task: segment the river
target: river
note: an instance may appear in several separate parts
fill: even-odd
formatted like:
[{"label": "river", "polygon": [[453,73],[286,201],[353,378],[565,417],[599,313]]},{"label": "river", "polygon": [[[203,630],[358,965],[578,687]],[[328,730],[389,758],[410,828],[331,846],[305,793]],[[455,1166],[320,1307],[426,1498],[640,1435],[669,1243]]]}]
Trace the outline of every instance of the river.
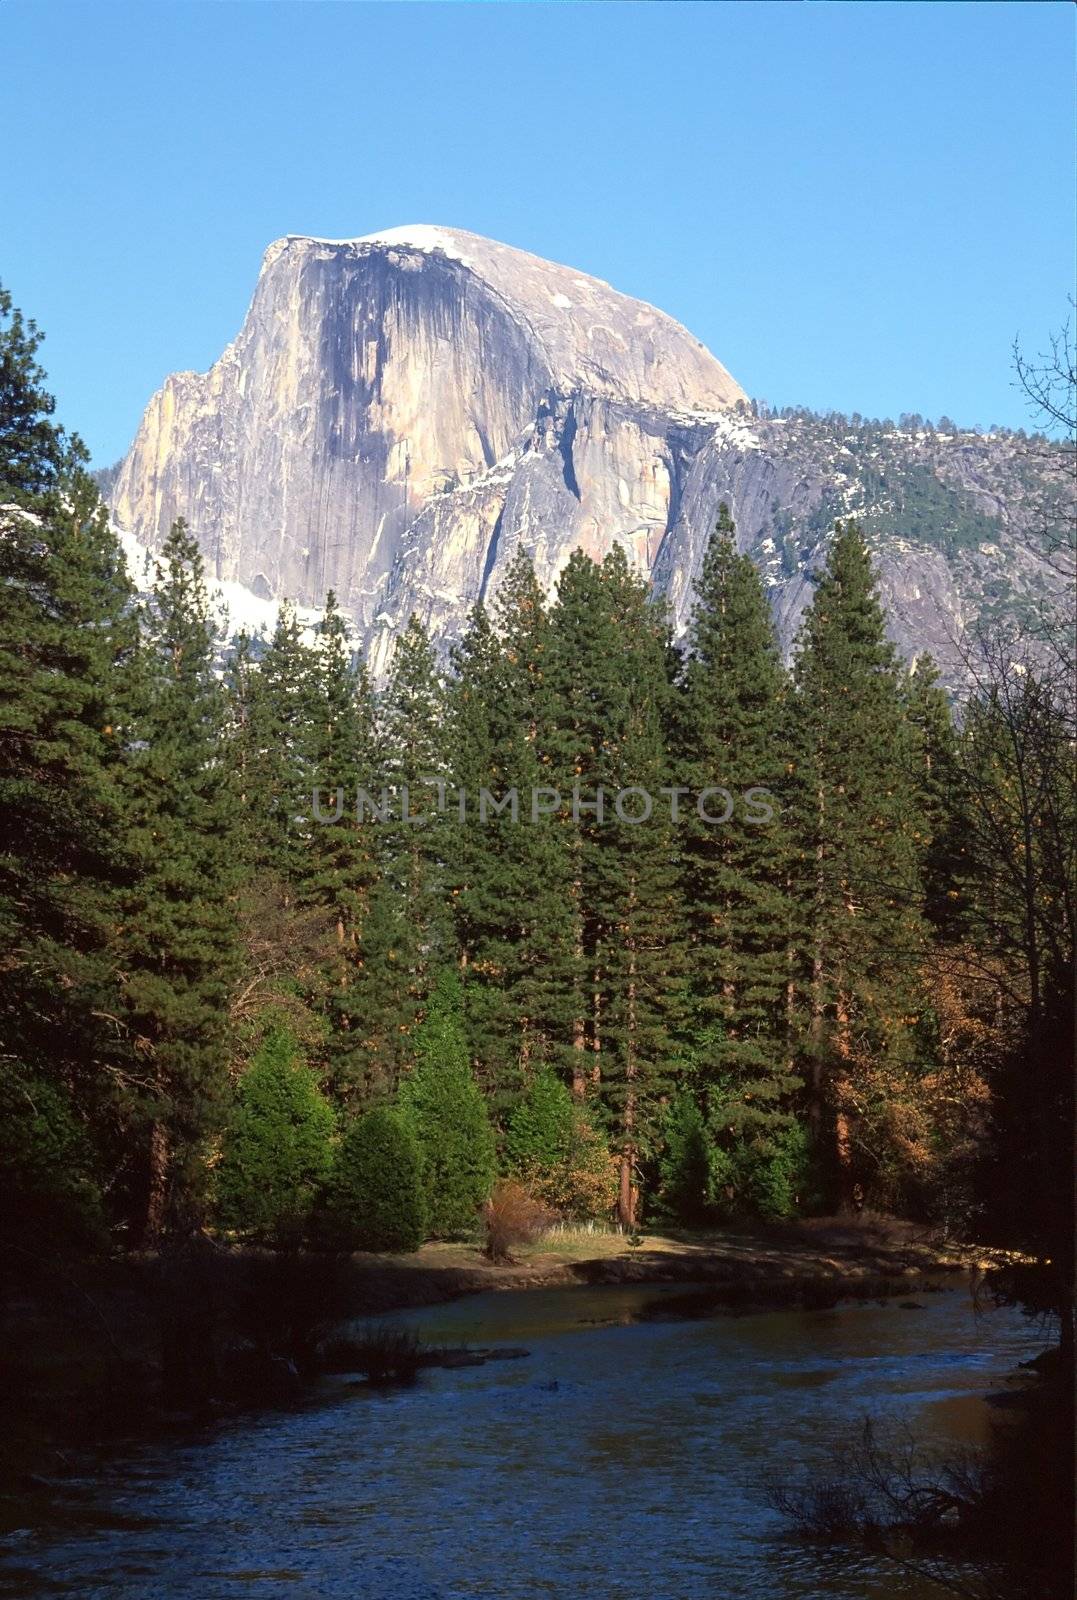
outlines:
[{"label": "river", "polygon": [[989,1412],[980,1398],[1041,1346],[1015,1310],[974,1311],[967,1289],[911,1296],[919,1309],[871,1304],[819,1311],[683,1318],[673,1314],[685,1289],[576,1288],[489,1294],[397,1317],[432,1342],[525,1345],[528,1358],[423,1374],[412,1388],[376,1390],[327,1379],[314,1398],[292,1410],[236,1418],[190,1434],[107,1452],[62,1490],[48,1525],[5,1539],[0,1594],[78,1596],[80,1600],[203,1600],[329,1597],[333,1600],[629,1600],[834,1600],[926,1600],[940,1591],[868,1560],[850,1561],[792,1541],[761,1491],[762,1478],[823,1462],[830,1443],[865,1415],[901,1419],[922,1436],[963,1443],[981,1436]]}]

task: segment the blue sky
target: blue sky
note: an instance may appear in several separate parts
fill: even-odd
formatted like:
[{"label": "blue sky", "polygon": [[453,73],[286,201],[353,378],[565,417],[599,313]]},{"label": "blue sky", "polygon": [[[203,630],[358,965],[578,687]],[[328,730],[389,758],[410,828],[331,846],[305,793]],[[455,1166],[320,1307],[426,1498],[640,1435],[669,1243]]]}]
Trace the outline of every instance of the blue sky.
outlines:
[{"label": "blue sky", "polygon": [[171,369],[208,367],[239,328],[266,244],[287,231],[346,237],[420,220],[469,228],[585,270],[660,306],[690,327],[757,398],[890,416],[906,409],[974,424],[1027,422],[1008,367],[1015,334],[1033,348],[1063,319],[1074,269],[1073,120],[1074,11],[1068,4],[594,4],[54,3],[8,0],[0,9],[5,143],[0,191],[0,278],[48,333],[44,355],[63,421],[82,432],[100,465],[124,451],[148,397]]}]

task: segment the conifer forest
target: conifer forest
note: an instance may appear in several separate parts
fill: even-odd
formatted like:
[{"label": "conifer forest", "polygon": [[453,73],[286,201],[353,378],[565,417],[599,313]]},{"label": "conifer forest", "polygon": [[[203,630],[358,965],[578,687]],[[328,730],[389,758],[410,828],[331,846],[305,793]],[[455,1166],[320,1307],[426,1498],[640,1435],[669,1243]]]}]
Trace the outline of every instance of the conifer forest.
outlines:
[{"label": "conifer forest", "polygon": [[6,113],[0,308],[0,1598],[15,1600],[1068,1600],[1074,1591],[1075,1051],[1077,880],[1077,382],[1071,9],[1043,0],[952,6],[566,3],[258,5],[10,0],[0,10]]},{"label": "conifer forest", "polygon": [[783,665],[763,584],[724,502],[707,547],[687,636],[675,642],[665,609],[616,546],[600,563],[576,551],[548,599],[520,554],[488,610],[479,604],[446,662],[413,616],[377,686],[330,591],[313,628],[285,601],[270,633],[228,635],[193,534],[177,520],[138,593],[77,437],[57,425],[38,356],[40,333],[3,295],[0,342],[3,745],[0,916],[3,922],[2,1249],[16,1279],[33,1281],[39,1259],[180,1258],[196,1238],[324,1265],[352,1252],[414,1253],[427,1241],[479,1241],[502,1262],[552,1227],[613,1229],[627,1239],[824,1216],[904,1218],[953,1239],[980,1238],[1029,1262],[1030,1281],[1010,1292],[1071,1329],[1070,1172],[1075,830],[1073,705],[1064,617],[978,640],[964,699],[947,694],[928,655],[906,664],[889,641],[867,544],[856,520],[838,521],[789,668]]}]

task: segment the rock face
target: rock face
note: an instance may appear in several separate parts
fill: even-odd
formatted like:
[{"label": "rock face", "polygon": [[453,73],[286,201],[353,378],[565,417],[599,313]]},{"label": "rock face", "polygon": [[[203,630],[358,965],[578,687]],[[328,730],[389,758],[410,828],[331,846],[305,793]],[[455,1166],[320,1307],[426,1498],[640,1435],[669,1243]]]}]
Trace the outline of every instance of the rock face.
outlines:
[{"label": "rock face", "polygon": [[[789,649],[834,513],[877,509],[877,470],[867,468],[864,441],[843,442],[832,419],[754,419],[742,389],[698,341],[665,314],[572,270],[459,230],[418,226],[344,242],[288,236],[269,247],[242,331],[207,374],[175,373],[152,400],[108,494],[118,526],[152,548],[179,515],[195,530],[216,579],[246,585],[257,596],[317,605],[331,587],[355,621],[376,673],[384,672],[396,632],[414,610],[444,643],[459,633],[474,601],[491,596],[515,550],[524,548],[549,588],[577,545],[599,559],[617,542],[667,596],[679,625],[690,612],[692,586],[720,499],[731,502],[742,542],[765,570],[783,644]],[[892,505],[874,535],[894,638],[908,654],[929,646],[952,666],[954,638],[983,601],[983,573],[927,540],[909,540]],[[964,551],[970,526],[987,545],[1005,508],[994,441],[954,438],[890,431],[899,438],[897,482],[913,470],[959,506]]]}]

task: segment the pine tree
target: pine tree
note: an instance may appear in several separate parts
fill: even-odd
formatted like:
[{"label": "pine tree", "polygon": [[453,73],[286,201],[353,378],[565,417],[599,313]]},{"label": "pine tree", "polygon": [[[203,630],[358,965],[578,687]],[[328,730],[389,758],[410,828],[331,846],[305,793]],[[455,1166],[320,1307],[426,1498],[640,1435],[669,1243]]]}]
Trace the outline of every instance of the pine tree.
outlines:
[{"label": "pine tree", "polygon": [[572,1096],[565,1084],[548,1068],[537,1073],[509,1117],[505,1141],[505,1155],[512,1169],[523,1178],[534,1172],[552,1169],[566,1161],[572,1138],[574,1105]]},{"label": "pine tree", "polygon": [[273,634],[256,667],[250,647],[242,641],[233,662],[229,680],[233,689],[232,720],[237,732],[235,774],[242,779],[242,800],[246,817],[243,833],[248,863],[253,870],[273,872],[284,885],[296,885],[304,875],[312,828],[313,754],[311,746],[317,719],[316,656],[305,640],[293,606],[285,601],[280,607]]},{"label": "pine tree", "polygon": [[509,1116],[505,1142],[505,1156],[510,1170],[529,1191],[565,1218],[585,1220],[608,1217],[617,1198],[620,1164],[562,1080],[545,1066],[536,1074]]},{"label": "pine tree", "polygon": [[266,1036],[239,1083],[236,1106],[227,1127],[221,1160],[216,1172],[217,1210],[223,1225],[269,1240],[294,1239],[306,1220],[318,1189],[328,1177],[332,1163],[333,1110],[318,1088],[316,1078],[299,1057],[296,1039],[279,1027]]},{"label": "pine tree", "polygon": [[[327,958],[320,1003],[329,1024],[328,1047],[332,1077],[338,1098],[353,1099],[372,1087],[369,1074],[371,1041],[363,1036],[365,957],[377,952],[378,929],[370,927],[382,874],[377,822],[358,803],[359,790],[375,791],[381,762],[372,693],[364,666],[352,658],[345,624],[330,591],[315,653],[312,724],[309,735],[312,826],[296,889],[301,905],[325,907],[333,922],[332,948]],[[374,1014],[384,1014],[380,999]]]},{"label": "pine tree", "polygon": [[447,968],[440,973],[427,1012],[416,1034],[416,1064],[400,1087],[400,1107],[417,1137],[422,1159],[422,1172],[429,1231],[438,1237],[454,1234],[470,1228],[490,1191],[496,1171],[494,1137],[484,1101],[470,1069],[463,1023],[460,981],[454,970]]},{"label": "pine tree", "polygon": [[874,1066],[885,1061],[901,1076],[914,1058],[920,1001],[919,965],[923,952],[921,841],[929,833],[925,804],[915,779],[916,739],[905,709],[900,673],[885,628],[870,559],[858,526],[839,525],[803,629],[796,667],[796,718],[801,740],[798,762],[798,806],[806,860],[811,863],[810,934],[804,977],[812,1011],[808,1059],[812,1122],[818,1136],[829,1113],[840,1196],[845,1205],[872,1184],[874,1164],[863,1156],[872,1117],[884,1118],[893,1083],[878,1097],[872,1091]]},{"label": "pine tree", "polygon": [[677,1032],[679,913],[670,816],[659,808],[666,775],[663,726],[668,691],[666,626],[662,612],[650,604],[646,585],[630,572],[624,552],[616,546],[599,569],[577,552],[571,559],[560,583],[554,616],[551,679],[556,696],[554,762],[570,803],[571,906],[576,920],[575,955],[574,1086],[578,1096],[588,1090],[599,1098],[620,1162],[619,1214],[624,1225],[635,1226],[640,1164],[653,1142]]},{"label": "pine tree", "polygon": [[0,1010],[6,1090],[0,1113],[5,1226],[28,1228],[31,1213],[58,1240],[70,1231],[83,1200],[86,1218],[99,1215],[92,1195],[115,1176],[118,1128],[132,1092],[131,1061],[117,1027],[116,901],[130,870],[124,819],[116,788],[129,721],[129,676],[136,635],[123,559],[94,487],[80,468],[86,454],[51,421],[53,403],[35,356],[41,338],[0,289],[0,706]]},{"label": "pine tree", "polygon": [[672,1098],[666,1110],[662,1131],[662,1149],[658,1164],[659,1177],[658,1200],[661,1214],[685,1226],[698,1226],[707,1220],[712,1210],[712,1144],[705,1119],[694,1096],[683,1090]]},{"label": "pine tree", "polygon": [[[766,595],[750,557],[736,551],[734,523],[724,502],[701,569],[674,723],[680,783],[690,789],[680,835],[683,892],[688,926],[689,996],[694,1074],[701,1089],[711,1136],[748,1172],[744,1152],[763,1162],[789,1121],[796,1080],[793,1070],[788,992],[793,912],[787,885],[794,865],[781,808],[787,759],[783,736],[784,677]],[[754,806],[742,798],[753,789],[765,791]],[[726,823],[705,821],[698,804],[711,818],[731,812]],[[763,802],[773,809],[769,821],[758,822]]]},{"label": "pine tree", "polygon": [[541,1061],[563,1071],[568,1062],[572,1008],[571,979],[573,958],[569,835],[563,813],[545,814],[561,781],[556,759],[556,710],[551,619],[530,560],[520,551],[508,568],[496,596],[492,615],[501,650],[501,683],[509,731],[500,760],[504,781],[518,787],[522,827],[504,838],[507,851],[490,900],[504,908],[502,935],[506,948],[506,989],[511,995],[519,1032],[520,1072],[529,1072]]},{"label": "pine tree", "polygon": [[558,979],[564,975],[566,936],[564,831],[558,823],[531,814],[533,793],[550,782],[542,764],[547,695],[543,677],[550,635],[545,608],[529,562],[517,556],[498,591],[493,623],[480,606],[453,658],[455,676],[450,686],[451,744],[454,782],[466,798],[466,813],[450,808],[447,836],[457,937],[466,978],[464,997],[471,1053],[496,1109],[505,1108],[517,1095],[522,1077],[539,1062],[560,1059],[565,1018],[558,1013]]},{"label": "pine tree", "polygon": [[370,919],[361,945],[363,972],[355,1002],[355,1021],[368,1079],[393,1087],[414,1056],[414,1035],[436,971],[450,953],[451,929],[444,898],[443,815],[439,812],[437,782],[446,779],[444,697],[429,638],[414,616],[397,642],[388,685],[380,707],[379,727],[385,782],[371,799],[378,804],[384,786],[388,820],[377,822],[382,879],[372,899]]},{"label": "pine tree", "polygon": [[921,798],[924,828],[916,841],[920,848],[924,882],[924,911],[935,929],[944,937],[955,937],[959,931],[964,899],[959,885],[964,874],[963,818],[961,812],[958,741],[950,703],[933,659],[927,655],[920,657],[904,682],[906,715],[912,731],[913,776]]},{"label": "pine tree", "polygon": [[341,1249],[410,1252],[418,1249],[423,1240],[426,1224],[421,1175],[421,1159],[415,1136],[406,1119],[389,1106],[381,1106],[353,1120],[346,1129],[338,1149],[319,1217],[325,1240]]},{"label": "pine tree", "polygon": [[144,1192],[144,1235],[156,1239],[168,1225],[183,1226],[198,1212],[204,1142],[220,1120],[226,1087],[228,1005],[239,960],[234,899],[240,858],[232,788],[222,736],[225,714],[223,693],[214,671],[216,635],[199,548],[183,522],[176,522],[162,550],[153,593],[144,609],[141,698],[127,780],[132,845],[140,875],[124,897],[125,1022],[144,1070],[141,1182]]},{"label": "pine tree", "polygon": [[32,319],[25,319],[8,292],[0,284],[0,481],[5,501],[41,511],[41,498],[68,486],[88,461],[88,455],[77,436],[72,437],[51,420],[56,405],[53,396],[45,389],[46,375],[36,357],[44,337]]},{"label": "pine tree", "polygon": [[511,1091],[519,1049],[510,970],[513,959],[513,909],[510,888],[514,843],[522,837],[519,822],[497,810],[482,797],[485,789],[498,805],[516,777],[506,769],[506,744],[515,733],[506,704],[505,664],[486,610],[480,603],[472,611],[467,632],[451,654],[453,676],[448,687],[450,769],[453,786],[444,827],[446,878],[454,919],[456,943],[466,977],[465,1014],[469,1051],[497,1098]]}]

